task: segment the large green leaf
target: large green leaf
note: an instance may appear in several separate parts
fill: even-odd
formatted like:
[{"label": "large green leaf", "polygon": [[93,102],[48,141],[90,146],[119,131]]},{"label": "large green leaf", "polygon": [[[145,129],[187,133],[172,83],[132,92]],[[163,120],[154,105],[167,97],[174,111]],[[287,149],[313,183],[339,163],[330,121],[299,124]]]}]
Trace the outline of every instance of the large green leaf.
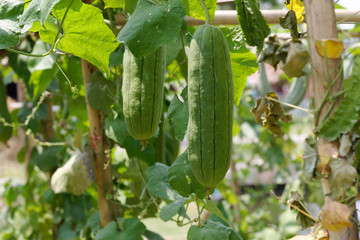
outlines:
[{"label": "large green leaf", "polygon": [[[109,64],[109,57],[119,44],[116,40],[115,36],[105,23],[101,12],[98,8],[81,2],[80,0],[74,0],[67,14],[63,24],[63,33],[61,39],[56,47],[65,52],[71,53],[90,62],[109,75],[110,74],[108,66]],[[61,0],[53,9],[52,14],[57,20],[61,22],[68,7],[72,0]],[[52,29],[40,31],[40,36],[42,40],[52,43],[54,40],[56,32],[54,28],[56,27],[51,20],[50,23]],[[45,28],[47,25],[45,22]]]},{"label": "large green leaf", "polygon": [[186,199],[184,198],[180,198],[178,199],[177,199],[171,203],[163,207],[162,208],[159,215],[160,219],[161,219],[166,222],[172,219],[172,217],[176,215],[176,214],[180,214],[180,211],[183,211],[183,207]]},{"label": "large green leaf", "polygon": [[241,99],[242,93],[245,87],[247,81],[247,77],[251,75],[257,71],[258,67],[257,59],[255,55],[246,48],[245,41],[244,37],[241,30],[239,26],[235,27],[221,27],[220,29],[224,35],[228,45],[230,53],[232,67],[234,87],[234,100],[235,106],[239,105]]},{"label": "large green leaf", "polygon": [[237,12],[239,21],[247,42],[251,46],[257,46],[259,52],[263,46],[264,40],[270,33],[270,29],[266,23],[266,22],[260,11],[258,6],[258,2],[253,0],[236,0]]},{"label": "large green leaf", "polygon": [[223,225],[220,223],[211,221],[207,221],[204,227],[202,228],[199,227],[195,225],[191,226],[188,232],[187,237],[188,240],[210,240],[208,239],[215,240],[241,240],[241,237],[232,229]]},{"label": "large green leaf", "polygon": [[173,124],[174,124],[175,136],[176,139],[181,142],[184,138],[187,129],[189,112],[188,112],[187,91],[187,87],[185,87],[182,92],[181,95],[184,100],[184,102],[180,101],[179,97],[176,94],[173,98],[169,106],[168,110],[168,114],[167,118],[170,119]]},{"label": "large green leaf", "polygon": [[185,15],[185,11],[183,5],[180,0],[170,0],[167,2],[161,2],[154,5],[151,1],[145,0],[140,0],[134,12],[131,17],[117,37],[118,41],[123,42],[127,45],[134,56],[141,57],[154,51],[159,47],[165,44],[170,43],[175,41],[179,35],[181,28],[183,19]]},{"label": "large green leaf", "polygon": [[[187,15],[193,18],[200,19],[205,21],[206,19],[205,13],[201,5],[200,0],[182,0],[184,5],[185,9]],[[210,17],[210,22],[212,22],[214,18],[217,0],[205,0],[205,3],[208,9]]]},{"label": "large green leaf", "polygon": [[236,52],[230,52],[231,61],[233,74],[234,92],[234,98],[235,106],[238,106],[240,102],[243,91],[244,90],[247,79],[247,77],[255,73],[258,69],[258,65],[256,60],[256,56],[251,52],[249,51],[247,52],[240,53]]},{"label": "large green leaf", "polygon": [[60,0],[32,0],[27,7],[22,15],[20,19],[20,23],[21,25],[30,24],[34,22],[38,21],[43,25],[44,25],[50,13],[53,8]]},{"label": "large green leaf", "polygon": [[[54,65],[55,59],[50,55],[44,57],[38,58],[40,57],[30,57],[28,61],[28,69],[30,70],[31,74],[30,78],[29,83],[33,85],[33,100],[39,97],[43,91],[45,91],[48,86],[53,79],[53,77],[55,70]],[[39,39],[35,44],[33,49],[32,54],[40,54],[44,53],[48,51],[46,44]]]},{"label": "large green leaf", "polygon": [[98,231],[95,237],[96,240],[106,240],[110,239],[129,240],[127,239],[136,240],[141,240],[142,238],[141,236],[145,233],[146,229],[145,225],[136,218],[125,218],[120,224],[121,231],[120,233],[117,229],[117,225],[113,220],[109,223],[102,229]]},{"label": "large green leaf", "polygon": [[86,90],[87,100],[91,107],[95,109],[99,110],[105,113],[110,113],[110,106],[115,103],[114,102],[114,98],[116,89],[115,83],[107,80],[106,80],[102,73],[100,71],[96,71],[89,77],[88,86],[87,84]]},{"label": "large green leaf", "polygon": [[181,154],[168,170],[168,180],[171,187],[178,192],[182,196],[187,197],[194,192],[199,198],[203,198],[206,192],[206,188],[199,183],[195,177],[192,171],[188,158],[188,154],[187,150]]},{"label": "large green leaf", "polygon": [[162,199],[173,201],[179,198],[181,198],[177,192],[170,187],[167,176],[168,176],[168,169],[169,167],[165,165],[160,163],[156,163],[156,164],[148,168],[146,172],[147,174],[148,181],[147,181],[149,189],[153,196],[158,197]]},{"label": "large green leaf", "polygon": [[14,46],[18,43],[19,39],[19,35],[21,34],[21,29],[18,20],[22,13],[24,6],[24,1],[20,0],[1,0],[0,3],[0,49],[2,49]]},{"label": "large green leaf", "polygon": [[346,133],[351,130],[355,123],[358,121],[360,112],[360,57],[357,57],[354,62],[353,71],[351,77],[344,80],[342,89],[346,91],[343,99],[340,103],[336,108],[332,116],[323,120],[320,124],[318,128],[319,133],[318,135],[319,137],[327,139],[328,141],[332,141],[339,137],[341,133],[342,134]]}]

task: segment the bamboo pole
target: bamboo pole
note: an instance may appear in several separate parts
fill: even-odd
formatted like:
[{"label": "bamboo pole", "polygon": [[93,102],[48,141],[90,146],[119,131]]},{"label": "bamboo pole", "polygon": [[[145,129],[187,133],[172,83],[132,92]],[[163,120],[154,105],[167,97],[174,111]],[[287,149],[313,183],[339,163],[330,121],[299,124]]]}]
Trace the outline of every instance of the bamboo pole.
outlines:
[{"label": "bamboo pole", "polygon": [[[334,5],[332,0],[304,0],[307,23],[307,29],[310,52],[311,57],[313,90],[315,103],[315,107],[318,108],[322,103],[330,82],[335,82],[331,90],[331,94],[337,93],[340,90],[342,81],[342,74],[336,79],[337,74],[341,69],[341,59],[327,59],[318,55],[315,45],[315,41],[317,40],[330,38],[337,39],[336,19]],[[321,159],[323,155],[327,155],[330,149],[334,150],[335,156],[338,151],[339,145],[338,141],[329,142],[324,139],[319,139],[318,150],[320,158]],[[346,227],[338,232],[329,231],[330,239],[341,239],[358,240],[357,226],[354,225],[348,239],[348,230]],[[331,190],[329,182],[327,177],[331,172],[328,167],[325,167],[323,171],[324,176],[321,180],[323,190],[326,203],[332,200],[328,196]],[[325,115],[331,105],[327,101],[319,110],[318,121],[314,121],[316,127],[324,119]],[[337,104],[341,101],[341,97],[337,103]]]},{"label": "bamboo pole", "polygon": [[[238,21],[237,12],[234,10],[219,10],[215,11],[215,15],[214,20],[212,23],[214,25],[239,25]],[[353,10],[339,9],[335,9],[336,22],[347,23],[360,23],[360,11]],[[285,16],[288,10],[261,10],[263,17],[264,15],[265,21],[269,24],[279,24],[279,18]],[[186,16],[185,19],[188,25],[201,25],[205,23],[204,21]],[[125,25],[126,21],[126,17],[122,15],[117,14],[115,17],[116,24],[121,26]]]},{"label": "bamboo pole", "polygon": [[[102,126],[101,115],[100,111],[93,109],[87,102],[87,111],[89,123],[89,136],[92,146],[93,155],[96,179],[96,184],[98,196],[98,200],[100,219],[100,223],[101,227],[106,226],[110,221],[114,220],[117,215],[117,211],[114,206],[110,201],[109,196],[112,197],[112,189],[111,170],[108,158],[104,152],[103,130]],[[81,59],[82,66],[83,78],[85,89],[88,82],[89,77],[92,73],[96,71],[96,67],[91,64],[85,60]],[[87,97],[86,95],[86,103],[87,101]]]}]

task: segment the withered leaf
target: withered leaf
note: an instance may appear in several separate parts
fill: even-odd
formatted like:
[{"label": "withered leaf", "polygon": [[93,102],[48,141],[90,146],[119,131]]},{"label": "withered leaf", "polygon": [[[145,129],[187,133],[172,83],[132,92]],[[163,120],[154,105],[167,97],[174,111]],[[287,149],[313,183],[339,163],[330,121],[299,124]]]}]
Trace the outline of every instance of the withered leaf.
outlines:
[{"label": "withered leaf", "polygon": [[280,120],[287,123],[291,121],[293,117],[289,114],[286,114],[280,104],[280,103],[271,100],[266,98],[279,99],[274,92],[266,94],[266,97],[257,99],[257,103],[255,107],[251,111],[254,116],[256,122],[260,124],[270,130],[275,136],[281,136]]},{"label": "withered leaf", "polygon": [[336,196],[338,196],[342,194],[350,187],[351,187],[355,180],[357,176],[357,172],[354,166],[346,160],[345,160],[338,158],[332,158],[330,161],[329,165],[331,169],[332,172],[329,179],[330,181],[330,187],[332,191],[332,193]]},{"label": "withered leaf", "polygon": [[281,17],[280,20],[280,25],[285,29],[289,29],[292,37],[297,39],[299,38],[304,34],[300,34],[297,29],[297,21],[296,14],[293,10],[289,10],[286,15],[285,17]]},{"label": "withered leaf", "polygon": [[305,66],[310,60],[310,56],[308,51],[305,46],[298,41],[292,41],[290,44],[290,48],[288,53],[287,56],[286,61],[283,67],[283,70],[289,78],[295,77],[299,77],[303,75],[304,75],[303,70]]},{"label": "withered leaf", "polygon": [[322,208],[322,215],[321,224],[326,228],[329,230],[336,232],[340,231],[342,228],[347,227],[351,227],[352,225],[351,221],[350,220],[351,211],[347,205],[339,203],[335,201],[331,201],[333,202],[326,203]]},{"label": "withered leaf", "polygon": [[335,39],[322,39],[320,40],[316,40],[315,43],[316,49],[319,55],[323,57],[325,57],[329,59],[334,59],[339,58],[345,49],[345,47],[341,40]]},{"label": "withered leaf", "polygon": [[[304,203],[302,202],[301,197],[299,193],[295,191],[292,191],[291,193],[291,197],[288,201],[288,203],[298,208],[304,212],[311,216],[310,212],[307,209]],[[314,220],[310,218],[301,212],[299,211],[296,218],[297,221],[303,229],[309,228],[315,224]],[[292,210],[295,208],[291,207],[290,206],[290,210]]]},{"label": "withered leaf", "polygon": [[317,144],[317,140],[316,139],[311,137],[307,137],[305,140],[305,144],[304,151],[302,156],[303,162],[303,167],[305,174],[307,180],[310,181],[314,179],[318,174],[316,174],[317,172],[316,166],[318,162]]}]

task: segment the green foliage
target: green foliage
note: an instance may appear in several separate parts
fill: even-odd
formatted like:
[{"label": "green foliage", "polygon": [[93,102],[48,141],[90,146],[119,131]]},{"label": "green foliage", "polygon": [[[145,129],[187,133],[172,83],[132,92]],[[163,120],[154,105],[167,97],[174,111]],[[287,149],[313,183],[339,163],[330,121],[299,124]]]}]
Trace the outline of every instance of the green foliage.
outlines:
[{"label": "green foliage", "polygon": [[111,105],[113,105],[115,97],[116,91],[116,87],[117,87],[115,83],[105,79],[104,75],[99,71],[95,71],[89,78],[88,83],[86,89],[86,93],[88,101],[88,102],[92,108],[99,110],[107,114],[111,113]]},{"label": "green foliage", "polygon": [[[161,46],[168,43],[174,42],[178,37],[182,25],[182,21],[185,15],[185,10],[180,0],[170,0],[167,2],[161,2],[154,4],[147,0],[140,0],[132,16],[117,37],[117,40],[125,43],[135,57],[139,58],[153,52]],[[148,31],[143,31],[144,28]]]},{"label": "green foliage", "polygon": [[263,46],[264,40],[270,33],[270,29],[266,23],[259,9],[256,1],[248,0],[235,0],[236,4],[239,22],[245,36],[246,42],[251,46],[256,46],[259,52]]},{"label": "green foliage", "polygon": [[127,218],[125,219],[121,219],[120,223],[120,227],[121,231],[120,233],[117,228],[117,224],[113,221],[108,224],[102,229],[97,233],[95,239],[98,240],[116,239],[123,240],[131,239],[138,240],[143,240],[142,235],[145,233],[146,229],[145,225],[142,223],[136,218]]},{"label": "green foliage", "polygon": [[179,194],[173,189],[170,187],[167,176],[168,176],[168,169],[169,167],[165,165],[160,163],[157,163],[146,170],[146,172],[148,180],[147,181],[149,189],[151,193],[154,197],[158,197],[162,199],[173,201],[176,199],[180,198]]},{"label": "green foliage", "polygon": [[223,32],[223,33],[229,47],[232,69],[234,89],[234,100],[235,106],[238,106],[248,77],[256,72],[258,68],[258,64],[255,55],[246,48],[245,41],[240,27],[223,27],[219,29]]},{"label": "green foliage", "polygon": [[32,0],[26,8],[21,16],[20,20],[20,24],[23,25],[31,24],[34,22],[39,21],[43,27],[50,13],[53,8],[60,0],[44,0],[46,1],[40,0]]},{"label": "green foliage", "polygon": [[188,91],[186,86],[182,91],[181,96],[183,100],[182,102],[177,95],[174,96],[169,105],[167,118],[171,121],[174,126],[175,134],[175,138],[179,141],[183,141],[187,129],[188,123],[188,119],[189,115],[188,110],[187,91]]},{"label": "green foliage", "polygon": [[6,143],[10,138],[12,134],[12,127],[8,125],[12,123],[10,114],[8,110],[6,97],[7,95],[5,86],[1,72],[0,73],[0,142]]},{"label": "green foliage", "polygon": [[0,49],[2,49],[14,46],[18,43],[19,39],[19,35],[21,34],[21,28],[18,19],[22,12],[24,7],[24,1],[20,0],[3,0],[0,4]]},{"label": "green foliage", "polygon": [[[200,19],[206,21],[206,18],[205,13],[203,9],[199,0],[194,1],[192,0],[182,0],[183,4],[185,8],[186,14],[187,15],[193,18]],[[205,1],[204,1],[209,12],[210,18],[210,22],[212,22],[214,18],[217,0],[207,0]]]},{"label": "green foliage", "polygon": [[205,197],[206,188],[201,185],[197,180],[190,166],[188,158],[188,153],[186,149],[177,159],[168,170],[168,180],[171,187],[178,192],[181,196],[185,197],[189,197],[193,192],[200,198]]},{"label": "green foliage", "polygon": [[204,227],[202,228],[199,227],[194,225],[190,227],[187,237],[188,240],[204,240],[208,239],[217,240],[242,240],[242,239],[234,230],[219,223],[211,221],[207,221]]},{"label": "green foliage", "polygon": [[319,137],[327,139],[328,141],[332,141],[339,137],[341,133],[342,134],[346,133],[351,130],[356,122],[358,121],[360,112],[360,92],[356,90],[360,88],[360,57],[356,57],[354,61],[353,71],[351,77],[346,79],[345,78],[342,86],[342,90],[345,91],[344,98],[339,104],[336,108],[332,116],[323,120],[318,127],[318,135]]}]

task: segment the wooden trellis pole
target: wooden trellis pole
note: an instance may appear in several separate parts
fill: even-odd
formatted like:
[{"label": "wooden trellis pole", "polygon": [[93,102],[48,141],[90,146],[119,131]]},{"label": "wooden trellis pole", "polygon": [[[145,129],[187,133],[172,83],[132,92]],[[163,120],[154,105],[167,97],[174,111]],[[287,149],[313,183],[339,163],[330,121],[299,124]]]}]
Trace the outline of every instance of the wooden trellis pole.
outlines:
[{"label": "wooden trellis pole", "polygon": [[[337,32],[336,21],[337,19],[335,15],[334,4],[332,0],[304,0],[307,23],[307,32],[311,58],[312,72],[311,78],[313,83],[313,91],[316,109],[320,106],[330,83],[331,82],[335,81],[335,83],[331,89],[332,94],[336,93],[340,90],[342,82],[342,74],[337,75],[341,69],[341,58],[331,59],[326,59],[318,54],[315,45],[315,40],[328,39],[337,39]],[[323,155],[329,155],[325,157],[333,157],[330,155],[338,153],[339,141],[329,142],[324,139],[319,139],[318,150],[321,159]],[[350,232],[348,228],[344,227],[341,231],[337,232],[329,231],[330,238],[335,240],[340,239],[358,240],[358,233],[356,224],[352,224],[354,225]],[[321,181],[326,203],[332,200],[327,196],[331,192],[329,182],[326,176],[328,174],[325,174]],[[320,110],[319,114],[318,121],[315,121],[315,128],[325,117],[330,105],[327,101]],[[339,98],[338,104],[341,100]]]},{"label": "wooden trellis pole", "polygon": [[[238,21],[237,12],[234,10],[219,10],[215,12],[214,22],[213,20],[212,25],[239,25]],[[336,22],[341,23],[360,23],[360,10],[355,10],[335,9],[335,16]],[[261,10],[262,14],[264,18],[268,24],[279,24],[279,18],[285,16],[288,10]],[[205,23],[204,21],[192,18],[186,16],[185,19],[188,25],[201,25]],[[117,25],[124,25],[126,22],[126,17],[122,15],[116,15],[115,20]]]}]

